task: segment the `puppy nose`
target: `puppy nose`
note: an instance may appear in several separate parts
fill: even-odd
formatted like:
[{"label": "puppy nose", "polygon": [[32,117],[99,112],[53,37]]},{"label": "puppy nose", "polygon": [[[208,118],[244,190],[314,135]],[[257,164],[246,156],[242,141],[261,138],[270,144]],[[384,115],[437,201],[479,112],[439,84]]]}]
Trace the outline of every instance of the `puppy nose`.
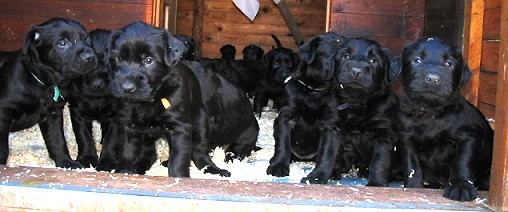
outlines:
[{"label": "puppy nose", "polygon": [[426,82],[430,84],[435,85],[439,84],[441,80],[440,76],[436,74],[431,74],[433,73],[426,75],[425,80]]},{"label": "puppy nose", "polygon": [[353,67],[350,71],[350,73],[353,77],[358,78],[363,76],[364,74],[362,69],[357,67]]},{"label": "puppy nose", "polygon": [[136,86],[133,82],[129,81],[128,81],[121,83],[121,89],[126,93],[132,93],[136,90]]},{"label": "puppy nose", "polygon": [[89,51],[85,51],[81,53],[80,56],[84,61],[89,62],[93,60],[95,56],[95,54],[93,52]]}]

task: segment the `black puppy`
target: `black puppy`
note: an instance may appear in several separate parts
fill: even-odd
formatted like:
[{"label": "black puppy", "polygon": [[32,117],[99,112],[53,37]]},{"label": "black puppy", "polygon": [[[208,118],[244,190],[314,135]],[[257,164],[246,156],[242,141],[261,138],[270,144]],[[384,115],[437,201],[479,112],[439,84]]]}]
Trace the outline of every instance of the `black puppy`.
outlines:
[{"label": "black puppy", "polygon": [[[93,72],[75,80],[71,84],[71,92],[68,98],[72,125],[78,148],[78,155],[77,159],[83,166],[95,166],[97,170],[110,171],[114,169],[117,163],[118,148],[117,145],[117,139],[121,139],[117,117],[120,107],[120,101],[113,97],[109,86],[112,76],[111,72],[106,65],[105,57],[107,41],[111,33],[109,30],[97,29],[90,32],[90,37],[92,45],[98,58],[98,66]],[[92,125],[94,120],[100,122],[102,135],[101,141],[102,147],[100,155],[100,159],[98,159],[92,132]]]},{"label": "black puppy", "polygon": [[0,59],[0,70],[2,78],[0,82],[0,112],[1,116],[0,127],[0,164],[6,164],[9,153],[8,141],[9,133],[31,127],[38,123],[41,130],[50,158],[55,161],[56,167],[77,168],[83,167],[80,163],[72,160],[69,154],[63,132],[63,109],[65,102],[65,89],[59,90],[68,85],[69,81],[93,70],[97,65],[97,59],[91,46],[87,31],[79,22],[60,18],[54,18],[43,23],[32,27],[26,35],[24,46],[20,51],[4,53]]},{"label": "black puppy", "polygon": [[[285,92],[285,80],[289,77],[291,73],[295,72],[299,63],[298,55],[292,50],[284,47],[278,46],[267,53],[263,58],[264,67],[266,67],[266,70],[259,82],[259,86],[256,86],[254,101],[254,110],[257,116],[260,118],[263,107],[267,106],[269,100],[273,100],[273,107],[278,109],[287,104],[287,96]],[[280,45],[280,41],[276,43]]]},{"label": "black puppy", "polygon": [[489,189],[493,139],[493,131],[481,112],[466,100],[461,94],[461,87],[465,85],[470,75],[470,71],[462,59],[461,50],[438,39],[429,38],[408,44],[404,49],[401,58],[400,88],[397,92],[400,104],[399,125],[400,130],[402,155],[405,160],[404,170],[405,178],[404,183],[405,187],[422,187],[426,184],[430,187],[444,187],[444,197],[454,200],[469,201],[476,198],[476,189]]},{"label": "black puppy", "polygon": [[288,176],[291,161],[316,161],[316,167],[309,175],[300,181],[310,183],[327,183],[332,174],[339,146],[339,131],[337,127],[338,118],[336,111],[337,103],[333,86],[334,56],[346,39],[330,31],[314,37],[300,47],[298,53],[301,59],[301,63],[297,71],[291,75],[286,84],[286,91],[289,98],[288,104],[280,109],[280,113],[275,120],[274,125],[275,151],[274,156],[270,159],[270,163],[266,173],[278,177]]},{"label": "black puppy", "polygon": [[218,168],[211,160],[209,154],[212,145],[229,144],[228,149],[235,153],[225,160],[231,160],[235,157],[244,157],[249,155],[251,150],[255,148],[255,143],[259,129],[256,121],[252,114],[244,114],[234,110],[248,108],[250,105],[244,94],[218,75],[201,69],[198,63],[185,62],[179,63],[185,45],[167,31],[153,27],[143,22],[134,22],[117,31],[112,32],[108,58],[115,75],[112,84],[113,94],[127,101],[122,111],[121,122],[125,124],[127,137],[120,157],[118,171],[142,174],[152,166],[156,159],[155,141],[160,138],[165,138],[170,142],[169,175],[173,177],[189,177],[189,170],[191,158],[198,169],[206,168],[205,172],[225,176],[230,176],[229,171]]},{"label": "black puppy", "polygon": [[175,35],[176,38],[184,43],[186,47],[182,57],[184,59],[193,61],[197,61],[200,59],[201,53],[201,48],[199,44],[200,43],[197,43],[193,37],[184,35]]},{"label": "black puppy", "polygon": [[365,38],[353,38],[346,42],[336,58],[335,83],[339,105],[337,109],[339,116],[340,141],[339,158],[336,167],[337,174],[348,171],[352,165],[359,169],[359,177],[368,177],[368,186],[388,186],[390,178],[392,159],[394,155],[394,148],[398,138],[395,129],[394,120],[397,114],[397,101],[389,85],[389,75],[390,59],[387,51],[378,42]]},{"label": "black puppy", "polygon": [[230,44],[225,44],[227,45],[223,45],[220,49],[221,57],[221,59],[228,60],[232,61],[235,60],[236,54],[236,50],[235,46],[234,46]]},{"label": "black puppy", "polygon": [[264,54],[264,50],[260,47],[256,45],[252,44],[249,45],[244,47],[243,51],[242,49],[243,59],[246,60],[260,60],[262,59]]}]

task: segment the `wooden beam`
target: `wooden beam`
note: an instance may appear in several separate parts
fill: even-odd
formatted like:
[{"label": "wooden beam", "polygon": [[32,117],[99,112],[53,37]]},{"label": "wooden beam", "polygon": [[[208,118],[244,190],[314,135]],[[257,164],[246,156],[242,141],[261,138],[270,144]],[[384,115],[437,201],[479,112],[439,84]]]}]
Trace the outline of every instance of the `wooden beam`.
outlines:
[{"label": "wooden beam", "polygon": [[278,1],[274,1],[278,7],[285,21],[295,40],[296,45],[301,45],[304,41],[304,37],[302,33],[300,31],[296,22],[294,18],[290,12],[289,9],[284,0],[276,0]]},{"label": "wooden beam", "polygon": [[466,9],[465,17],[464,34],[464,38],[463,51],[464,57],[472,73],[472,75],[467,86],[465,87],[464,92],[466,99],[476,106],[478,105],[478,100],[480,81],[480,68],[482,51],[483,33],[483,22],[484,16],[485,0],[467,0],[465,5]]},{"label": "wooden beam", "polygon": [[387,210],[408,209],[431,210],[484,211],[488,207],[485,202],[486,192],[479,192],[481,201],[459,202],[446,199],[442,195],[443,189],[422,189],[384,188],[361,186],[315,185],[284,183],[236,181],[224,178],[224,180],[177,178],[118,174],[49,168],[23,167],[7,167],[0,164],[0,211],[36,210],[43,211],[88,211],[92,210],[107,211],[268,211],[312,211]]},{"label": "wooden beam", "polygon": [[[202,46],[203,42],[203,25],[204,13],[205,7],[204,0],[194,0],[193,11],[192,38],[193,36],[194,40]],[[197,58],[201,58],[201,52],[198,52]]]},{"label": "wooden beam", "polygon": [[496,121],[494,144],[491,183],[490,181],[489,204],[500,211],[508,211],[508,178],[507,180],[508,172],[508,102],[506,98],[508,95],[508,52],[508,36],[508,1],[503,0],[501,8],[500,29],[500,37],[499,60],[497,82],[496,104],[496,108],[495,123]]}]

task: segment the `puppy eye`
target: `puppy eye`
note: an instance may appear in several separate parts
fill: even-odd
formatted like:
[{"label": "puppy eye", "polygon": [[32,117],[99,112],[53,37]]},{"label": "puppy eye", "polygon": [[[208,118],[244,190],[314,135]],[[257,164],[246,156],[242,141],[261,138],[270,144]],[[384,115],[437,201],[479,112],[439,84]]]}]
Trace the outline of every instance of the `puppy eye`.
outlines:
[{"label": "puppy eye", "polygon": [[344,54],[342,57],[343,60],[347,60],[350,59],[350,55],[348,54]]},{"label": "puppy eye", "polygon": [[116,62],[119,62],[123,60],[123,58],[119,56],[118,56],[116,57],[115,58]]},{"label": "puppy eye", "polygon": [[61,48],[65,48],[69,46],[69,41],[68,43],[67,39],[63,39],[65,40],[60,40],[58,44],[58,47]]},{"label": "puppy eye", "polygon": [[149,57],[147,57],[143,60],[143,64],[148,65],[152,64],[153,62],[153,58]]},{"label": "puppy eye", "polygon": [[420,64],[422,61],[420,57],[417,57],[413,59],[413,63],[418,64]]},{"label": "puppy eye", "polygon": [[377,63],[377,60],[374,58],[370,58],[369,61],[369,63]]},{"label": "puppy eye", "polygon": [[453,63],[449,61],[447,61],[443,64],[447,67],[449,67],[453,66]]}]

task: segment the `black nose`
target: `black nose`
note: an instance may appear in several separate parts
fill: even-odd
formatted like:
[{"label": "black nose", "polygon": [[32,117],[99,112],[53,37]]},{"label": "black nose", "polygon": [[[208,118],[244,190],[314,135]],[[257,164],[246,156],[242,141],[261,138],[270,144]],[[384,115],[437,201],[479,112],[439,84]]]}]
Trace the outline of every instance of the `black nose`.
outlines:
[{"label": "black nose", "polygon": [[440,76],[436,74],[431,74],[433,73],[426,75],[425,80],[426,82],[430,84],[435,85],[439,84],[441,80]]},{"label": "black nose", "polygon": [[121,89],[126,93],[132,93],[136,90],[136,86],[133,82],[129,81],[128,81],[121,83]]},{"label": "black nose", "polygon": [[88,62],[92,61],[95,57],[95,54],[93,52],[89,51],[85,51],[81,53],[80,56],[84,61]]},{"label": "black nose", "polygon": [[350,73],[353,77],[358,78],[362,77],[364,74],[363,70],[361,68],[353,67],[350,71]]}]

